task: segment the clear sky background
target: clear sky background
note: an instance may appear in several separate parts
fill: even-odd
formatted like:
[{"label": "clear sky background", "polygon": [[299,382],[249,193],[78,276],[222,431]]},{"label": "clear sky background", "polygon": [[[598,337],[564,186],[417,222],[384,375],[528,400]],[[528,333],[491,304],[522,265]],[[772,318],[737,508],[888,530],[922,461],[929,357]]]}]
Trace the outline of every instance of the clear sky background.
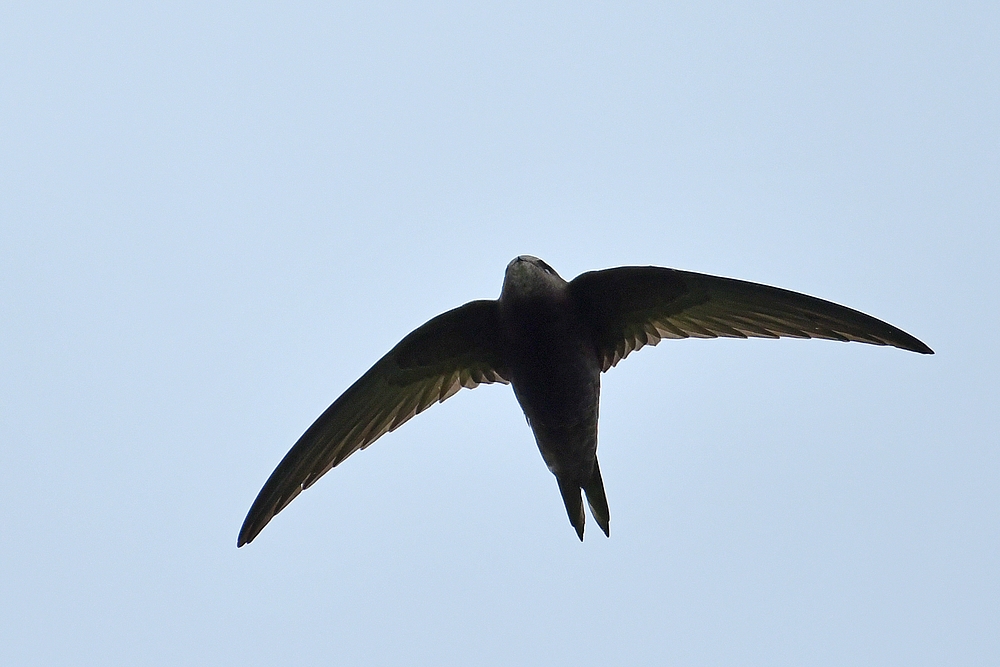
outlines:
[{"label": "clear sky background", "polygon": [[[997,335],[1000,325],[1000,4],[948,3],[648,3],[159,3],[4,3],[0,17],[0,661],[6,665],[636,665],[980,665],[1000,663],[1000,424]],[[543,257],[564,276],[625,263],[662,265],[759,281],[820,296],[883,318],[926,341],[937,355],[822,341],[669,341],[636,354],[604,377],[600,456],[612,514],[611,540],[591,523],[581,545],[508,386],[459,393],[348,460],[292,503],[250,546],[236,550],[237,531],[258,490],[285,452],[325,407],[406,333],[446,308],[498,295],[506,262],[523,252]]]}]

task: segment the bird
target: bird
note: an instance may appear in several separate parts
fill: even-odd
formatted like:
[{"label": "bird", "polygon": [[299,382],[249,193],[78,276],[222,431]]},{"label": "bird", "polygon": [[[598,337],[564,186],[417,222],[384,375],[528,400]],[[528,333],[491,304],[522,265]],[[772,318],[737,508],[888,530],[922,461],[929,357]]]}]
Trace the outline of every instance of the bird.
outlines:
[{"label": "bird", "polygon": [[891,346],[923,354],[934,354],[930,347],[904,331],[862,312],[805,294],[751,282],[656,266],[626,266],[586,272],[567,282],[546,261],[524,254],[508,263],[498,300],[476,300],[436,316],[406,336],[328,407],[286,454],[260,490],[238,534],[238,548],[252,541],[278,512],[335,466],[432,405],[455,395],[461,389],[492,383],[511,384],[545,463],[555,477],[571,525],[582,542],[585,522],[584,495],[596,524],[610,538],[610,513],[597,457],[597,433],[601,376],[637,349],[658,344],[663,339],[704,338],[813,338]]}]

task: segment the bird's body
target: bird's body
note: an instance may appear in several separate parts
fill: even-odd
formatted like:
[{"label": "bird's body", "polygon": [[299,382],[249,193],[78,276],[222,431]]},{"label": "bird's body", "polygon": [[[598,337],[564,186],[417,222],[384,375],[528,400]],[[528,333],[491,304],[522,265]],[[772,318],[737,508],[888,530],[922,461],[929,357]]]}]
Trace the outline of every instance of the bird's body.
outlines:
[{"label": "bird's body", "polygon": [[[508,266],[498,306],[505,356],[514,393],[525,414],[545,463],[557,479],[571,521],[582,540],[584,521],[580,488],[587,489],[594,514],[605,533],[609,532],[607,507],[597,461],[597,434],[601,367],[594,343],[579,315],[567,283],[545,264],[537,265],[519,257]],[[591,488],[594,483],[600,488],[599,494]]]},{"label": "bird's body", "polygon": [[287,454],[260,491],[240,531],[238,547],[252,540],[275,514],[332,467],[434,403],[448,398],[462,388],[493,382],[510,383],[533,432],[544,461],[555,476],[571,523],[582,541],[584,532],[583,491],[598,525],[609,535],[609,512],[597,458],[600,375],[635,350],[665,338],[764,337],[822,338],[892,346],[927,354],[933,353],[924,343],[889,324],[843,306],[779,288],[657,267],[623,267],[586,273],[567,283],[541,259],[521,255],[508,265],[499,300],[474,301],[440,315],[408,335],[325,411]]}]

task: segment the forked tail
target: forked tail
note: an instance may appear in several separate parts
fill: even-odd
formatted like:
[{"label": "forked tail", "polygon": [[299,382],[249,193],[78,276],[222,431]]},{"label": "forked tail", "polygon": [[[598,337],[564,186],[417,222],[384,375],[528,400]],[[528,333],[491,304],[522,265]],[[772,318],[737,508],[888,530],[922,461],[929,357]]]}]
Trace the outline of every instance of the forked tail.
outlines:
[{"label": "forked tail", "polygon": [[592,514],[605,535],[610,536],[610,517],[608,505],[598,463],[596,458],[590,479],[582,486],[577,482],[557,478],[559,489],[564,501],[570,522],[575,529],[580,540],[583,540],[585,520],[585,514],[582,499],[581,488],[586,494],[588,503]]}]

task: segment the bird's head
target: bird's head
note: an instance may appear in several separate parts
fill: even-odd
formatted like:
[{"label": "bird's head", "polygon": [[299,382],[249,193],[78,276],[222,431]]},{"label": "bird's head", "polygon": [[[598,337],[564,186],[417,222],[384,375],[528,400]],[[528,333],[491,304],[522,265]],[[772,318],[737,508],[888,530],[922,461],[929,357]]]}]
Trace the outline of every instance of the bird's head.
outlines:
[{"label": "bird's head", "polygon": [[540,259],[529,255],[522,255],[517,257],[509,263],[506,269],[500,300],[511,299],[519,300],[543,298],[552,298],[560,294],[564,291],[567,284],[547,263]]}]

